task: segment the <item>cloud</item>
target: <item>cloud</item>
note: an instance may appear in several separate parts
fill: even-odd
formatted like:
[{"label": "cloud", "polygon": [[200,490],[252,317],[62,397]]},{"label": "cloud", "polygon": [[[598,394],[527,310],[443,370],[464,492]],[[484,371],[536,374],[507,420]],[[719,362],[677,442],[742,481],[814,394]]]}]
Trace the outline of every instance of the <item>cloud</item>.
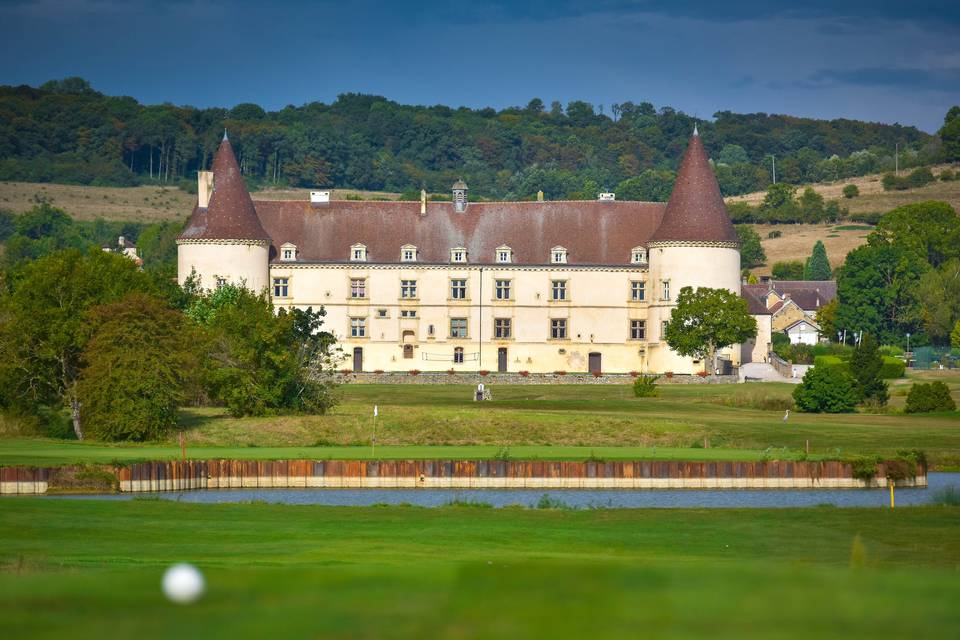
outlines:
[{"label": "cloud", "polygon": [[844,70],[834,70],[826,69],[817,71],[798,83],[797,86],[809,89],[833,88],[839,86],[875,87],[955,93],[960,83],[960,67],[946,68],[890,68],[870,67]]}]

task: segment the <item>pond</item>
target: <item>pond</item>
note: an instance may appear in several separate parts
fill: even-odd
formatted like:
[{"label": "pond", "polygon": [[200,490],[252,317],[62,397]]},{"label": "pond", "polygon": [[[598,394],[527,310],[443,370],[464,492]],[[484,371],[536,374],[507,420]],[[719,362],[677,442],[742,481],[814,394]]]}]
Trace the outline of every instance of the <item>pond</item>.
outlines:
[{"label": "pond", "polygon": [[[551,490],[429,489],[214,489],[144,494],[61,496],[80,499],[128,500],[150,498],[196,503],[232,503],[258,501],[280,504],[301,505],[358,506],[409,504],[426,507],[442,506],[454,501],[487,503],[495,507],[517,505],[533,507],[546,495],[553,501],[575,508],[764,508],[830,506],[845,507],[889,507],[889,493],[888,489],[772,490]],[[901,506],[927,504],[949,486],[960,494],[960,473],[928,473],[928,488],[900,488],[896,490],[896,505]]]}]

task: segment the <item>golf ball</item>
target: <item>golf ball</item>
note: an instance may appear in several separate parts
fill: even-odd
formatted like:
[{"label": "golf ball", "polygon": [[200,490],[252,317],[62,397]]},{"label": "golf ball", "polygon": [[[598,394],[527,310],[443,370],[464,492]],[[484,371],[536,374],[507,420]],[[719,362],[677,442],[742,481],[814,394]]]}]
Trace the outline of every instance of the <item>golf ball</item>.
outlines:
[{"label": "golf ball", "polygon": [[196,601],[203,595],[205,588],[205,582],[202,574],[193,564],[181,563],[169,567],[164,574],[162,582],[163,593],[172,601],[181,604],[188,604]]}]

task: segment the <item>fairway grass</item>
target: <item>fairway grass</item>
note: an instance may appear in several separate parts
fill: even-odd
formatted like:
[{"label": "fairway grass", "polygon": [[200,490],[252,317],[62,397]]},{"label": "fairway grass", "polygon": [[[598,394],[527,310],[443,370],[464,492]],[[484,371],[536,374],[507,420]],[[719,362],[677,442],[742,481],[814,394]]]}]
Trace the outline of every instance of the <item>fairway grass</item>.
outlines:
[{"label": "fairway grass", "polygon": [[[900,414],[805,414],[792,412],[786,423],[782,418],[794,386],[778,383],[661,385],[659,398],[635,398],[629,385],[493,385],[493,402],[471,402],[471,387],[452,385],[343,385],[341,404],[327,415],[233,418],[217,407],[184,409],[181,422],[189,458],[284,459],[416,459],[420,458],[581,460],[586,459],[750,460],[802,458],[809,443],[811,459],[842,458],[862,454],[892,456],[905,449],[924,449],[934,470],[960,466],[960,413],[919,416]],[[97,462],[157,460],[179,458],[176,432],[162,443],[116,445],[35,438],[0,438],[0,463],[41,465]],[[893,404],[902,404],[908,384],[898,383],[892,387]],[[960,376],[940,376],[960,394]],[[373,406],[379,406],[379,417],[374,427]],[[376,452],[370,446],[376,428]]]},{"label": "fairway grass", "polygon": [[[535,510],[515,508],[303,507],[258,504],[202,505],[143,500],[119,502],[10,497],[0,502],[0,619],[11,638],[116,637],[526,638],[638,637],[801,638],[951,637],[960,622],[960,536],[960,508],[930,507],[884,510],[819,508],[790,510]],[[176,561],[194,562],[206,575],[209,593],[200,603],[185,607],[166,603],[159,590],[163,568]]]}]

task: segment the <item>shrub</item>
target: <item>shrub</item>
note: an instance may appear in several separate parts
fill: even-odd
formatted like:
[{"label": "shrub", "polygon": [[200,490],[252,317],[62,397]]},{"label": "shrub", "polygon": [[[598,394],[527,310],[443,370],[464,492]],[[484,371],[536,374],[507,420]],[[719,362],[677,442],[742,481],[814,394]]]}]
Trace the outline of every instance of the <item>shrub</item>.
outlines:
[{"label": "shrub", "polygon": [[775,280],[801,280],[803,276],[804,262],[796,260],[794,261],[785,261],[775,262],[772,267],[772,275]]},{"label": "shrub", "polygon": [[673,378],[674,374],[672,371],[668,371],[664,374],[666,378],[671,379]]},{"label": "shrub", "polygon": [[849,184],[843,187],[842,193],[844,197],[848,199],[854,198],[860,195],[859,188],[854,184]]},{"label": "shrub", "polygon": [[485,377],[489,375],[491,371],[487,370],[482,370],[478,372],[480,376]]},{"label": "shrub", "polygon": [[567,375],[567,372],[563,370],[556,370],[558,371],[554,371],[554,375],[559,376],[563,376]]},{"label": "shrub", "polygon": [[882,181],[883,189],[887,191],[894,190],[905,190],[920,187],[935,181],[936,179],[929,168],[925,167],[921,167],[913,170],[909,175],[899,177],[889,173],[883,176]]},{"label": "shrub", "polygon": [[853,477],[865,481],[869,481],[876,477],[878,458],[862,456],[850,460],[849,463],[851,464]]},{"label": "shrub", "polygon": [[703,370],[696,372],[696,375],[702,378],[704,378],[709,376],[709,372]]},{"label": "shrub", "polygon": [[884,214],[883,212],[861,212],[848,215],[848,219],[855,222],[859,222],[876,226]]},{"label": "shrub", "polygon": [[529,371],[524,370],[519,372],[519,375],[524,378],[529,377],[530,373]]},{"label": "shrub", "polygon": [[952,181],[956,179],[956,174],[952,170],[948,169],[944,169],[939,176],[940,181]]},{"label": "shrub", "polygon": [[632,378],[636,378],[640,375],[639,372],[635,371],[630,371],[629,374]]},{"label": "shrub", "polygon": [[379,375],[384,373],[384,370],[380,369],[376,369],[373,373]]},{"label": "shrub", "polygon": [[407,373],[412,376],[416,376],[420,374],[421,372],[420,370],[416,369],[412,369]]},{"label": "shrub", "polygon": [[447,373],[450,375],[455,375],[456,373],[456,371],[452,368],[451,368],[447,370]]},{"label": "shrub", "polygon": [[352,370],[348,368],[343,368],[345,369],[341,369],[340,372],[343,375],[349,375],[353,373],[353,371]]},{"label": "shrub", "polygon": [[659,377],[655,375],[639,375],[635,380],[633,384],[633,389],[635,397],[654,397],[658,395],[658,391],[656,387],[656,381]]},{"label": "shrub", "polygon": [[[807,371],[801,383],[793,392],[793,397],[799,411],[812,413],[839,413],[852,412],[859,399],[855,382],[849,374],[835,366],[815,367]],[[825,359],[831,356],[820,356]]]},{"label": "shrub", "polygon": [[956,405],[946,384],[940,381],[930,383],[915,383],[911,388],[907,397],[905,409],[906,413],[925,413],[939,411],[956,411]]},{"label": "shrub", "polygon": [[[890,356],[883,356],[883,363],[880,369],[880,378],[885,379],[891,379],[903,377],[905,374],[905,363],[897,358]],[[814,357],[814,365],[817,367],[828,368],[826,367],[835,368],[846,373],[850,373],[850,367],[849,362],[836,355],[818,355]]]},{"label": "shrub", "polygon": [[603,373],[600,371],[591,371],[592,375],[596,378],[602,377]]},{"label": "shrub", "polygon": [[774,231],[770,231],[767,235],[767,238],[770,239],[778,238],[782,236],[782,232],[779,230],[772,230]]}]

